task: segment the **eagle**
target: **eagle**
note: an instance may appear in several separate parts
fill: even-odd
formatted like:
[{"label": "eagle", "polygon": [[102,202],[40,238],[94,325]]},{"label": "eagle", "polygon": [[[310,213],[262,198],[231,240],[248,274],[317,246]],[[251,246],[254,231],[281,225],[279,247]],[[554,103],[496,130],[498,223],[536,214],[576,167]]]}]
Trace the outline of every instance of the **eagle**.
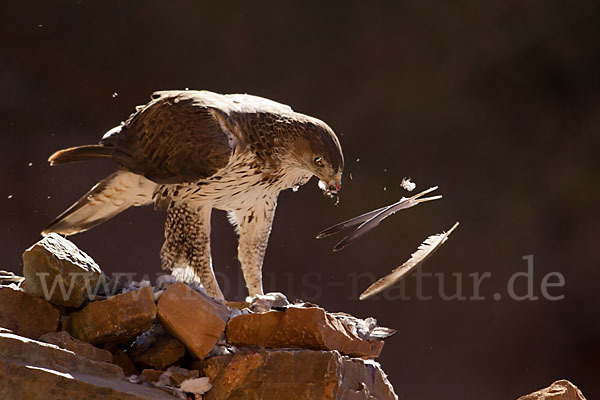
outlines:
[{"label": "eagle", "polygon": [[336,196],[341,187],[344,159],[340,142],[332,129],[321,120],[293,111],[291,107],[265,98],[246,94],[219,94],[208,91],[172,90],[154,92],[149,103],[137,107],[127,120],[105,134],[98,144],[78,146],[57,151],[48,158],[51,165],[109,157],[116,165],[115,171],[100,181],[49,225],[41,234],[56,233],[70,235],[88,230],[133,206],[154,205],[156,209],[166,209],[165,240],[160,250],[161,266],[172,273],[178,280],[201,283],[210,296],[224,298],[213,271],[210,249],[210,217],[213,209],[225,210],[238,235],[238,257],[250,297],[263,294],[262,266],[276,208],[279,192],[291,188],[296,189],[315,176],[319,178],[318,186],[328,198]]}]

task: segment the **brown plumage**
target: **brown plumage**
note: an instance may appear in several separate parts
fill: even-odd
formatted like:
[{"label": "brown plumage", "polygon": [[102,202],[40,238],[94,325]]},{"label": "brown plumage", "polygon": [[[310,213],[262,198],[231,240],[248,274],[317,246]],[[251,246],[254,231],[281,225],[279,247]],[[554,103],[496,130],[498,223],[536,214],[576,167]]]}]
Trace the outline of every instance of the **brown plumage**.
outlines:
[{"label": "brown plumage", "polygon": [[303,185],[315,174],[320,180],[319,185],[328,196],[333,196],[340,189],[343,160],[341,146],[333,131],[322,121],[293,111],[289,106],[251,95],[222,95],[206,91],[163,91],[154,93],[151,102],[137,109],[126,122],[106,133],[99,144],[76,147],[55,152],[48,160],[53,165],[96,158],[112,158],[118,169],[99,183],[47,227],[42,234],[53,232],[72,234],[90,229],[130,207],[154,203],[158,207],[166,207],[168,213],[165,228],[165,242],[161,251],[162,266],[183,280],[199,280],[212,296],[223,297],[213,274],[210,253],[210,213],[213,208],[226,210],[240,235],[238,253],[250,295],[262,294],[261,269],[279,191]]}]

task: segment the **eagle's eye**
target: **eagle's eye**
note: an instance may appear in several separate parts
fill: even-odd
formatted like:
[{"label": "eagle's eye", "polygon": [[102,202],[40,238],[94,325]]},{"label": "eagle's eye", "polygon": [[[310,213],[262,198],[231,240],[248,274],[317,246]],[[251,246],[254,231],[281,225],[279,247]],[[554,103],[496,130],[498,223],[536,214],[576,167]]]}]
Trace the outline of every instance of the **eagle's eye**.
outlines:
[{"label": "eagle's eye", "polygon": [[323,161],[321,157],[316,157],[314,160],[314,164],[318,167],[324,167],[324,165]]}]

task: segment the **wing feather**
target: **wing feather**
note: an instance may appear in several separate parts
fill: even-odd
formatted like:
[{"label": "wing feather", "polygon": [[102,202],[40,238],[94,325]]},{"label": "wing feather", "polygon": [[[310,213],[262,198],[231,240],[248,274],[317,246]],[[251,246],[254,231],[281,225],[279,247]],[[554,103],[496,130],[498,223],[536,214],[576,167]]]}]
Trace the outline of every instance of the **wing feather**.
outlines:
[{"label": "wing feather", "polygon": [[220,105],[215,103],[214,94],[207,92],[166,91],[156,93],[153,100],[130,117],[117,136],[113,158],[119,164],[158,183],[173,183],[190,182],[209,177],[228,164],[233,151],[231,135],[224,131],[210,110]]},{"label": "wing feather", "polygon": [[379,225],[381,221],[401,210],[409,208],[423,202],[440,199],[443,196],[439,195],[423,198],[421,197],[437,189],[437,185],[419,193],[409,198],[401,198],[398,202],[361,215],[333,226],[324,230],[317,234],[316,238],[319,239],[330,236],[348,228],[358,225],[358,228],[347,236],[334,246],[333,251],[339,251],[348,245],[353,241]]},{"label": "wing feather", "polygon": [[459,224],[458,222],[453,225],[451,229],[446,232],[430,236],[425,240],[411,256],[411,258],[403,264],[392,271],[391,273],[380,279],[368,287],[360,296],[360,300],[364,300],[388,288],[401,279],[405,277],[432,255],[447,239],[451,233],[455,230]]}]

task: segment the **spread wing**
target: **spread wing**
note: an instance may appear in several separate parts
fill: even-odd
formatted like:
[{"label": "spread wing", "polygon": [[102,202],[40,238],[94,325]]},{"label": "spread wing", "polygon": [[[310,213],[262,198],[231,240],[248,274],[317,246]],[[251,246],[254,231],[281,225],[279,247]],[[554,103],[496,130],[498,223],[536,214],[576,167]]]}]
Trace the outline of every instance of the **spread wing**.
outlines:
[{"label": "spread wing", "polygon": [[223,130],[211,111],[215,106],[212,94],[201,92],[168,91],[155,93],[152,101],[132,115],[116,136],[113,159],[119,164],[158,183],[171,183],[190,182],[209,177],[228,164],[233,151],[229,134]]}]

